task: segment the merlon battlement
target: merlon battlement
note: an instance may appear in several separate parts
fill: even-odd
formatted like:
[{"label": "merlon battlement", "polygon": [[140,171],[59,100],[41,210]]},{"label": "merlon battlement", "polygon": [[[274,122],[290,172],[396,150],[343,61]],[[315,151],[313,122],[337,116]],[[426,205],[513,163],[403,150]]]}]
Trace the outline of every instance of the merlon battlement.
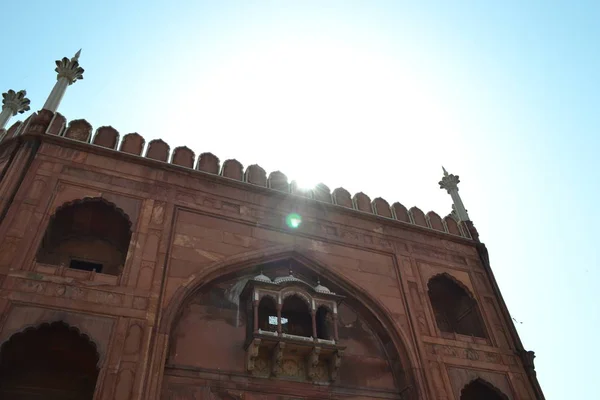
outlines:
[{"label": "merlon battlement", "polygon": [[398,202],[391,205],[384,199],[379,197],[372,200],[366,194],[359,192],[353,196],[343,188],[338,188],[331,191],[325,184],[318,184],[312,189],[302,188],[294,181],[289,182],[287,176],[279,171],[270,172],[269,176],[263,168],[255,164],[248,166],[245,170],[242,164],[234,159],[225,160],[222,164],[217,156],[209,152],[201,153],[197,158],[193,151],[184,145],[171,150],[169,145],[161,139],[155,139],[146,144],[145,139],[137,133],[128,133],[120,140],[119,132],[111,126],[101,126],[93,133],[92,125],[83,119],[73,120],[68,123],[63,115],[43,110],[30,116],[24,121],[13,124],[8,130],[2,141],[7,141],[27,133],[33,133],[54,135],[129,154],[159,161],[255,185],[315,200],[398,221],[461,237],[471,238],[468,227],[453,214],[449,215],[442,219],[438,214],[432,211],[425,213],[416,207],[408,209]]}]

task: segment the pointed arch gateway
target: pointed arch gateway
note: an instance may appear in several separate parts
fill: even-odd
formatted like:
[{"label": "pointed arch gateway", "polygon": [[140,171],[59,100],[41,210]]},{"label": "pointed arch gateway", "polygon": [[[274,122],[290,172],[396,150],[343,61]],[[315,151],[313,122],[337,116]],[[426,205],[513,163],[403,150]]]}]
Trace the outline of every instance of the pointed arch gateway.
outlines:
[{"label": "pointed arch gateway", "polygon": [[53,322],[30,328],[13,335],[0,347],[0,398],[18,400],[92,400],[99,371],[98,366],[99,356],[95,344],[85,335],[63,322]]},{"label": "pointed arch gateway", "polygon": [[[212,370],[234,375],[245,374],[255,385],[275,384],[278,377],[266,375],[267,379],[246,370],[244,343],[247,330],[247,316],[252,313],[251,306],[234,302],[248,281],[262,271],[274,280],[288,273],[291,264],[295,277],[316,286],[318,278],[335,293],[346,296],[338,308],[339,343],[343,345],[350,344],[344,352],[338,380],[324,384],[334,392],[337,388],[345,390],[367,390],[371,383],[375,388],[388,396],[394,394],[399,399],[419,399],[419,393],[424,392],[415,352],[406,345],[408,341],[378,301],[351,282],[301,252],[288,246],[253,252],[214,264],[205,271],[190,278],[187,284],[176,292],[168,303],[158,329],[169,338],[169,347],[164,358],[165,368],[162,382],[158,382],[165,400],[170,392],[185,389],[172,387],[183,370],[207,371]],[[288,376],[280,379],[288,381],[282,387],[291,387],[295,390],[311,392],[319,388],[314,394],[325,395],[322,385],[311,385],[308,381]],[[315,312],[324,313],[329,310],[324,307],[312,306]],[[268,353],[264,362],[271,362],[274,353]],[[373,365],[357,365],[366,360]],[[205,331],[199,330],[199,326],[211,327]],[[201,348],[192,351],[192,343]],[[271,304],[268,311],[273,312]],[[223,346],[225,340],[231,341]]]}]

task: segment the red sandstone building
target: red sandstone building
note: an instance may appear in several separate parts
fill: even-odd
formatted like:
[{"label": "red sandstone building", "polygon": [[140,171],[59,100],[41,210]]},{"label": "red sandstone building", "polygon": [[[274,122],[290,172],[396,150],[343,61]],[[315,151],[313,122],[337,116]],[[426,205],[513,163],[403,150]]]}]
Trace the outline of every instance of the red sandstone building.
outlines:
[{"label": "red sandstone building", "polygon": [[93,128],[84,120],[68,121],[56,110],[68,86],[83,76],[76,57],[57,61],[58,81],[43,109],[3,131],[9,117],[30,108],[24,92],[5,92],[0,125],[0,399],[180,399],[298,400],[303,399],[544,399],[533,367],[533,353],[524,350],[490,269],[487,253],[458,196],[458,177],[445,173],[440,185],[453,197],[453,212],[445,218],[384,200],[318,185],[314,190],[301,190],[278,171],[267,175],[258,164],[245,168],[235,160],[221,161],[211,153],[196,155],[185,146],[171,150],[163,140],[146,141],[135,132],[122,136],[112,127]]}]

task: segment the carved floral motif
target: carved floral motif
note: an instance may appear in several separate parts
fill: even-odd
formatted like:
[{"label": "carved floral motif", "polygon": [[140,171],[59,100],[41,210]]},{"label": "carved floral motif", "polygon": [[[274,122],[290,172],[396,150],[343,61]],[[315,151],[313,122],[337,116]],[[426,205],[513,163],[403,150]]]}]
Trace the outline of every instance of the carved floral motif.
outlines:
[{"label": "carved floral motif", "polygon": [[464,354],[465,358],[466,358],[473,361],[478,360],[479,360],[479,355],[477,351],[472,349],[468,349],[468,348],[464,350]]},{"label": "carved floral motif", "polygon": [[76,286],[62,285],[50,282],[43,282],[25,279],[18,279],[17,284],[18,290],[25,292],[42,294],[43,293],[50,293],[56,295],[54,296],[75,300],[85,299],[87,301],[99,304],[118,306],[122,304],[123,300],[123,295],[104,291],[81,288]]},{"label": "carved floral motif", "polygon": [[482,361],[491,363],[511,365],[511,356],[505,357],[506,359],[503,363],[503,356],[501,353],[497,353],[486,351],[482,351],[470,348],[463,348],[448,346],[449,345],[433,344],[430,343],[425,345],[425,349],[429,354],[439,356],[466,359],[473,361]]}]

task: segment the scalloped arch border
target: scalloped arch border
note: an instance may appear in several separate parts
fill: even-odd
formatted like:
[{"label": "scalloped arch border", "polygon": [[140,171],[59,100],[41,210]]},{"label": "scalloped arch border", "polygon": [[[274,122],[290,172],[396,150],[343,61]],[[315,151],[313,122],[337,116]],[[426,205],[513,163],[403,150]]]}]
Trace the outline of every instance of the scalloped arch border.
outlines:
[{"label": "scalloped arch border", "polygon": [[284,310],[285,303],[288,298],[294,297],[298,297],[301,301],[307,305],[309,311],[313,309],[312,306],[312,296],[310,296],[305,292],[301,290],[298,290],[294,288],[286,288],[281,291],[282,305],[282,313]]},{"label": "scalloped arch border", "polygon": [[108,206],[113,209],[126,220],[131,231],[132,226],[132,222],[128,214],[114,203],[109,201],[102,197],[96,197],[87,197],[70,200],[63,203],[55,208],[50,218],[50,222],[54,221],[58,213],[67,209],[73,207],[84,204],[93,203],[102,203]]},{"label": "scalloped arch border", "polygon": [[70,331],[74,332],[81,338],[87,342],[93,348],[96,358],[96,368],[99,373],[102,366],[102,356],[98,349],[97,343],[86,333],[82,332],[80,328],[76,326],[67,323],[62,320],[58,319],[57,320],[38,323],[34,325],[25,325],[19,330],[15,332],[0,345],[0,355],[14,338],[25,335],[32,332],[40,330],[43,326],[62,325]]},{"label": "scalloped arch border", "polygon": [[478,302],[471,290],[460,280],[451,274],[447,272],[441,272],[443,273],[438,273],[431,276],[427,281],[427,291],[429,296],[430,288],[430,283],[433,279],[441,277],[445,278],[449,280],[461,288],[469,297],[469,298],[473,300],[478,304]]},{"label": "scalloped arch border", "polygon": [[381,302],[347,279],[310,257],[294,246],[277,246],[272,248],[253,251],[233,256],[210,265],[202,272],[194,274],[176,291],[165,308],[159,323],[158,332],[170,336],[178,317],[187,303],[202,287],[219,278],[254,267],[260,264],[292,259],[298,262],[336,284],[348,293],[354,293],[353,297],[370,313],[386,332],[399,356],[409,387],[398,389],[412,391],[410,398],[419,398],[420,393],[428,393],[422,366],[413,342],[402,329],[388,314],[385,307]]},{"label": "scalloped arch border", "polygon": [[463,387],[460,392],[461,399],[462,397],[465,389],[469,386],[475,383],[479,383],[489,388],[497,394],[503,400],[510,400],[509,397],[498,388],[488,381],[480,377],[478,377],[473,379],[463,386]]}]

